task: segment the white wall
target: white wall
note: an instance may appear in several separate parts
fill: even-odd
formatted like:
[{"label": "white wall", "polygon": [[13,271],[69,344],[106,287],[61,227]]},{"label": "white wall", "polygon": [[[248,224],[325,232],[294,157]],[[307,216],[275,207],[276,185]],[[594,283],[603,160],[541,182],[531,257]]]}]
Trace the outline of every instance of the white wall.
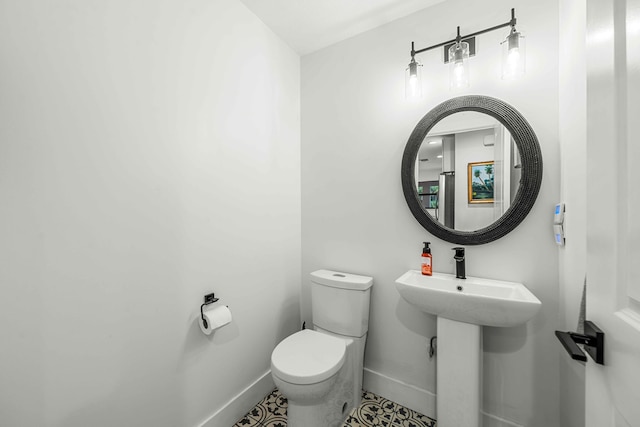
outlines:
[{"label": "white wall", "polygon": [[[560,84],[559,101],[561,172],[561,200],[566,204],[565,223],[566,244],[559,252],[560,280],[559,297],[560,307],[559,330],[575,331],[577,327],[584,280],[586,272],[587,242],[586,212],[587,208],[587,195],[584,183],[588,181],[586,165],[587,135],[586,112],[586,4],[585,0],[564,0],[559,3],[560,23],[560,38],[563,42],[559,44],[559,80]],[[583,427],[585,423],[585,366],[564,354],[560,359],[560,383],[561,425],[568,427]]]},{"label": "white wall", "polygon": [[[502,239],[487,245],[468,247],[467,274],[524,282],[543,302],[541,313],[525,326],[511,329],[484,328],[484,409],[491,414],[528,426],[559,426],[558,368],[560,352],[553,331],[557,324],[558,294],[558,257],[552,234],[552,207],[559,197],[558,88],[558,6],[553,0],[538,2],[493,0],[489,3],[451,0],[302,58],[302,230],[303,318],[310,320],[308,273],[321,267],[374,276],[370,325],[365,362],[368,375],[412,390],[417,395],[429,397],[435,390],[435,361],[427,358],[426,342],[435,332],[435,319],[400,300],[393,281],[408,269],[417,269],[423,240],[432,240],[435,272],[454,272],[451,247],[455,246],[428,235],[411,214],[402,195],[400,165],[405,143],[418,120],[438,103],[455,95],[448,91],[448,67],[439,62],[441,51],[423,53],[425,96],[417,105],[405,102],[403,72],[409,60],[410,42],[414,40],[419,48],[454,37],[457,24],[468,33],[509,20],[511,6],[516,8],[519,26],[527,35],[528,74],[521,81],[507,82],[500,80],[500,43],[508,30],[486,34],[479,38],[479,55],[472,59],[471,89],[463,93],[482,94],[500,98],[514,106],[528,119],[539,139],[544,159],[544,174],[541,192],[531,213],[517,229]],[[387,397],[401,396],[392,389],[387,387]]]},{"label": "white wall", "polygon": [[419,159],[416,163],[416,168],[418,171],[419,176],[418,178],[418,182],[427,181],[438,181],[442,170],[442,162],[438,161],[441,160],[437,158],[435,162],[420,162]]},{"label": "white wall", "polygon": [[[126,426],[198,426],[269,370],[269,356],[276,343],[299,327],[300,233],[299,57],[237,0],[108,0],[0,0],[0,201],[0,425],[21,427]],[[208,338],[198,328],[197,315],[203,294],[213,291],[232,309],[234,322]],[[240,416],[259,399],[241,403],[235,410]]]}]

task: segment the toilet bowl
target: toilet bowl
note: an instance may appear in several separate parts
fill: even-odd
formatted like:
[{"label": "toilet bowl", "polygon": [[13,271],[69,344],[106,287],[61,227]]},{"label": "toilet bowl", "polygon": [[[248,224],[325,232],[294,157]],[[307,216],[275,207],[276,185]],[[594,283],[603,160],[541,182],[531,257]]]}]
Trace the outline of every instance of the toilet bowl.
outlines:
[{"label": "toilet bowl", "polygon": [[373,278],[325,270],[311,272],[313,330],[307,329],[297,332],[281,341],[272,352],[271,369],[274,382],[280,391],[288,400],[287,418],[288,427],[337,427],[341,425],[350,411],[360,404],[365,343],[368,327],[370,290]]},{"label": "toilet bowl", "polygon": [[274,382],[282,394],[288,398],[288,425],[292,425],[291,420],[305,420],[305,425],[312,426],[328,426],[331,410],[327,395],[334,389],[345,360],[346,352],[346,346],[343,340],[311,330],[303,330],[288,337],[278,345],[272,354],[271,363],[272,374]]}]

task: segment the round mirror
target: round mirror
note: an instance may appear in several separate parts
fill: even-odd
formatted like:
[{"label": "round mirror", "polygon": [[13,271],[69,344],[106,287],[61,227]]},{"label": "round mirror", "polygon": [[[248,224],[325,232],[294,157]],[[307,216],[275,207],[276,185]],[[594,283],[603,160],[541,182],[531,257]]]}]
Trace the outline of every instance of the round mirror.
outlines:
[{"label": "round mirror", "polygon": [[487,243],[506,235],[524,219],[532,207],[539,191],[542,178],[542,158],[537,138],[531,127],[517,110],[500,100],[483,96],[463,96],[443,102],[424,116],[412,133],[406,146],[402,162],[402,182],[405,198],[414,217],[433,235],[451,243],[471,245]]}]

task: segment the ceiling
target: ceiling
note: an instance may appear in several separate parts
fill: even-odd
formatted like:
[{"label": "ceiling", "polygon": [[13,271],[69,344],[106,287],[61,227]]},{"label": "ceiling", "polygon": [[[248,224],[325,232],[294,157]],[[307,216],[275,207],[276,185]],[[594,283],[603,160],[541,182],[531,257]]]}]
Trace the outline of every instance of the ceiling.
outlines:
[{"label": "ceiling", "polygon": [[301,55],[307,54],[405,16],[438,3],[445,0],[241,0],[244,4],[292,48]]}]

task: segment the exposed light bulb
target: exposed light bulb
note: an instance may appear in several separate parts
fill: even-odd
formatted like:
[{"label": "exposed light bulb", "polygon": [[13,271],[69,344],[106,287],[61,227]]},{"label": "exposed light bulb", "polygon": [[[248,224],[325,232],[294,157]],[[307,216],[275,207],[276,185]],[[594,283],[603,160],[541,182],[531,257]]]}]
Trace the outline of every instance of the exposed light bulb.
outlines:
[{"label": "exposed light bulb", "polygon": [[502,43],[503,47],[502,70],[502,79],[513,79],[522,76],[525,71],[525,52],[524,37],[512,27],[510,33]]},{"label": "exposed light bulb", "polygon": [[514,64],[518,62],[520,58],[520,52],[518,47],[516,47],[509,50],[508,59],[508,60],[510,64]]},{"label": "exposed light bulb", "polygon": [[450,72],[450,89],[457,89],[469,86],[468,71],[469,45],[467,42],[458,42],[449,48]]},{"label": "exposed light bulb", "polygon": [[415,93],[417,88],[417,84],[418,80],[417,75],[411,75],[409,81],[412,93]]},{"label": "exposed light bulb", "polygon": [[520,60],[520,55],[519,48],[514,48],[509,50],[507,59],[507,63],[506,65],[507,69],[505,75],[511,77],[515,77],[518,73],[519,66]]},{"label": "exposed light bulb", "polygon": [[456,77],[456,80],[460,80],[463,76],[465,72],[463,61],[456,61],[454,65],[454,73]]},{"label": "exposed light bulb", "polygon": [[405,97],[408,99],[417,99],[421,97],[421,81],[420,77],[422,64],[419,64],[412,56],[412,59],[408,66],[406,70],[405,77]]}]

